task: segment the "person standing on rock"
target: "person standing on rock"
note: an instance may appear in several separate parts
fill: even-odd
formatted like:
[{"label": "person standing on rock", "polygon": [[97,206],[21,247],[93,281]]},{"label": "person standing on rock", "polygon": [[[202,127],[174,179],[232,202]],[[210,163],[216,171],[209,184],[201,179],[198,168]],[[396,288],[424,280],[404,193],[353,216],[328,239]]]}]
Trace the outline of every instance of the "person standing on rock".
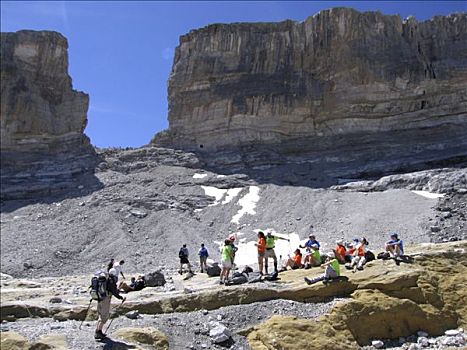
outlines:
[{"label": "person standing on rock", "polygon": [[259,240],[255,244],[257,248],[258,256],[258,265],[260,274],[263,275],[263,269],[265,256],[266,246],[266,240],[264,232],[260,231],[259,231],[257,236]]},{"label": "person standing on rock", "polygon": [[[116,275],[118,279],[120,275],[121,275],[124,281],[125,277],[123,273],[123,264],[126,262],[123,260],[119,261],[121,262],[115,263],[114,263],[113,267],[116,271]],[[109,271],[110,273],[110,270]]]},{"label": "person standing on rock", "polygon": [[273,258],[274,268],[274,272],[278,274],[277,262],[277,258],[274,250],[275,246],[275,242],[280,239],[282,240],[291,241],[288,239],[272,235],[272,231],[269,231],[265,239],[266,243],[266,248],[264,257],[265,267],[265,273],[268,274],[268,264],[269,258]]},{"label": "person standing on rock", "polygon": [[188,259],[189,255],[189,252],[186,244],[182,244],[184,245],[180,248],[179,254],[180,262],[180,268],[179,273],[182,274],[183,272],[183,265],[187,265],[188,267],[189,272],[192,273],[192,271],[190,263]]},{"label": "person standing on rock", "polygon": [[113,268],[115,262],[114,258],[111,258],[109,263],[107,267],[107,272],[111,271],[109,270]]},{"label": "person standing on rock", "polygon": [[231,269],[232,267],[232,263],[234,256],[234,252],[232,246],[232,242],[228,239],[227,238],[224,242],[224,246],[223,246],[221,254],[221,258],[222,268],[220,276],[220,284],[224,284],[228,281],[228,277]]},{"label": "person standing on rock", "polygon": [[122,304],[126,299],[120,295],[117,286],[118,277],[115,275],[114,270],[108,276],[104,273],[101,273],[98,278],[105,288],[105,292],[103,297],[98,300],[97,310],[98,316],[94,338],[97,340],[101,340],[106,338],[106,334],[103,333],[102,330],[105,324],[108,320],[110,316],[110,311],[111,299],[112,295],[118,299],[122,300]]},{"label": "person standing on rock", "polygon": [[208,251],[204,244],[202,243],[198,253],[200,261],[200,269],[202,274],[205,271],[207,271],[207,259],[209,255]]}]

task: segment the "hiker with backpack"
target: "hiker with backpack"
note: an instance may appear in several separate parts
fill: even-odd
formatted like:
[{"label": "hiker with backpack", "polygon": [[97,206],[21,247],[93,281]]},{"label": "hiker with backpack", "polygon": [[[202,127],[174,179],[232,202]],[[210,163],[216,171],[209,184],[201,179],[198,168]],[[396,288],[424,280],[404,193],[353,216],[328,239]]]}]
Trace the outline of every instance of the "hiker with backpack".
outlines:
[{"label": "hiker with backpack", "polygon": [[325,273],[312,279],[310,279],[306,277],[304,277],[305,282],[309,285],[316,283],[320,281],[324,281],[339,277],[340,275],[340,268],[339,261],[335,258],[335,254],[333,252],[329,252],[327,255],[326,262],[320,265],[321,267],[325,269]]},{"label": "hiker with backpack", "polygon": [[103,327],[110,317],[110,308],[112,295],[124,302],[126,299],[120,295],[117,286],[118,277],[113,273],[106,274],[105,272],[100,272],[91,279],[91,301],[96,299],[98,303],[97,308],[98,318],[94,338],[97,340],[101,340],[106,338],[106,334],[102,332]]},{"label": "hiker with backpack", "polygon": [[269,258],[273,258],[274,268],[274,273],[278,273],[277,263],[277,259],[274,248],[275,248],[275,242],[278,240],[285,240],[289,242],[290,242],[290,239],[283,238],[278,236],[274,236],[270,230],[267,234],[265,239],[266,243],[266,248],[264,258],[265,269],[265,273],[268,274],[268,264]]},{"label": "hiker with backpack", "polygon": [[206,269],[207,271],[207,259],[209,255],[208,251],[204,244],[202,242],[201,247],[198,252],[199,257],[200,261],[200,268],[202,274]]},{"label": "hiker with backpack", "polygon": [[180,248],[179,254],[180,262],[180,267],[179,274],[182,274],[183,272],[183,265],[187,265],[190,273],[193,273],[191,267],[190,263],[188,259],[189,255],[189,252],[186,244],[182,244],[184,245]]}]

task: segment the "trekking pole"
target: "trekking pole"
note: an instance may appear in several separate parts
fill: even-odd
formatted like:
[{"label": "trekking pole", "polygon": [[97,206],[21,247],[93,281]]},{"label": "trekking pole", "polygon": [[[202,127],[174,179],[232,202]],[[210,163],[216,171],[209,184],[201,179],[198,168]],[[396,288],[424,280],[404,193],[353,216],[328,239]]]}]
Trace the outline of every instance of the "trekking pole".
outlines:
[{"label": "trekking pole", "polygon": [[[106,334],[111,326],[112,322],[113,322],[114,318],[112,318],[104,333]],[[114,310],[116,311],[120,308],[125,301],[126,299],[124,298],[117,308]]]},{"label": "trekking pole", "polygon": [[90,299],[90,301],[87,309],[86,312],[84,319],[81,322],[79,328],[80,331],[82,326],[82,325],[87,318],[90,307],[93,299]]}]

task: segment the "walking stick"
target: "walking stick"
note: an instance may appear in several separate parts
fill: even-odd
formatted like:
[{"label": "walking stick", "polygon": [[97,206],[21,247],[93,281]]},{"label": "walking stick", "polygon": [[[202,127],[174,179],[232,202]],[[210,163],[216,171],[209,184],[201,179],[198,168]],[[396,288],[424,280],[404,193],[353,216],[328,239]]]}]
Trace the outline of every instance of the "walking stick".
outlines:
[{"label": "walking stick", "polygon": [[[112,318],[104,333],[107,334],[108,331],[114,319],[115,318]],[[116,309],[117,311],[120,308],[125,301],[126,299],[124,298],[120,304]]]},{"label": "walking stick", "polygon": [[87,309],[86,312],[84,319],[81,322],[79,328],[80,331],[82,326],[82,325],[87,318],[88,313],[93,299],[90,299],[90,301]]}]

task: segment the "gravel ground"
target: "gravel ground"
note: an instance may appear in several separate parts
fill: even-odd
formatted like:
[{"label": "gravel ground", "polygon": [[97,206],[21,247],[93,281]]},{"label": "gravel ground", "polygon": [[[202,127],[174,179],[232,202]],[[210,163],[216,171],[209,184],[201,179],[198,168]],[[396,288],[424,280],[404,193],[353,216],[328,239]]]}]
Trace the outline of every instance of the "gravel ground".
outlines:
[{"label": "gravel ground", "polygon": [[[334,304],[343,299],[335,299],[324,303],[303,303],[286,300],[278,300],[225,307],[211,311],[198,311],[194,312],[148,315],[142,315],[138,320],[131,320],[125,317],[120,317],[114,320],[111,327],[115,330],[123,327],[144,326],[149,326],[157,328],[169,336],[170,349],[176,350],[181,349],[250,349],[245,337],[234,333],[262,322],[274,315],[290,315],[302,318],[313,319],[328,312]],[[16,331],[31,340],[35,340],[44,334],[66,334],[68,344],[71,349],[110,349],[112,344],[115,349],[119,341],[114,339],[115,344],[95,343],[93,336],[95,322],[85,322],[81,330],[78,329],[80,322],[74,321],[56,322],[51,319],[29,319],[2,324],[2,330]],[[209,321],[219,321],[229,328],[234,334],[231,342],[221,345],[214,345],[209,338]]]}]

